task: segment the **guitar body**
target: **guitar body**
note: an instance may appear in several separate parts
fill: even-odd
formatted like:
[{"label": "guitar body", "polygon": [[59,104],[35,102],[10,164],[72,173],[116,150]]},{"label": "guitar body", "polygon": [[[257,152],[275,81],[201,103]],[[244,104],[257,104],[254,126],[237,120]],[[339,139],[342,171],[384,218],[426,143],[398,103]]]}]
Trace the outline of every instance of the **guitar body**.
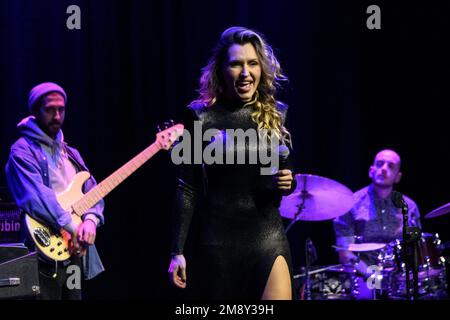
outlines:
[{"label": "guitar body", "polygon": [[[70,258],[69,250],[71,235],[63,229],[58,232],[56,232],[45,225],[32,218],[29,214],[25,214],[25,224],[28,232],[39,251],[49,259],[57,261],[63,261]],[[61,193],[57,195],[57,200],[64,210],[70,212],[74,212],[71,208],[74,203],[81,199],[84,195],[82,191],[82,188],[85,182],[89,179],[90,175],[87,171],[83,171],[78,173],[77,173],[70,185]],[[78,215],[72,213],[71,216],[72,220],[78,225],[80,225],[82,221]]]}]

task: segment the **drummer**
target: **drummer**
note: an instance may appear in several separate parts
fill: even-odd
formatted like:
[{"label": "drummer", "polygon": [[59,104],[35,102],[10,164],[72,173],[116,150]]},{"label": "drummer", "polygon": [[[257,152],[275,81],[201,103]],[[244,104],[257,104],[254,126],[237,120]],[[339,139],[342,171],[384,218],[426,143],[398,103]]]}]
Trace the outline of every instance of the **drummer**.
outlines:
[{"label": "drummer", "polygon": [[[334,219],[334,226],[336,237],[336,246],[343,249],[354,243],[388,243],[402,238],[403,217],[401,211],[394,206],[392,199],[393,187],[400,181],[402,174],[400,170],[401,164],[400,156],[394,150],[381,150],[376,156],[373,164],[369,169],[369,176],[372,181],[370,185],[358,191],[354,195],[355,204],[352,210],[346,214]],[[367,266],[377,264],[378,251],[369,251],[356,254],[347,250],[338,250],[340,263],[346,264],[358,262],[356,268],[361,276],[361,280],[366,280],[370,273]],[[404,197],[409,209],[409,225],[421,228],[419,209],[414,201],[404,195]],[[368,286],[360,284],[360,299],[370,299],[371,291],[361,292]]]}]

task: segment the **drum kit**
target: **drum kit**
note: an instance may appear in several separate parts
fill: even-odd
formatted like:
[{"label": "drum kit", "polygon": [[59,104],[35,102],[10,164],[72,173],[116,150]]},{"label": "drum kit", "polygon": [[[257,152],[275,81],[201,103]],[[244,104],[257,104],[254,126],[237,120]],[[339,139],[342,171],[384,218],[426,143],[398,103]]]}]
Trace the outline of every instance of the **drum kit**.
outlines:
[{"label": "drum kit", "polygon": [[[406,269],[405,244],[401,238],[388,243],[352,243],[345,247],[332,246],[338,251],[342,250],[351,252],[357,256],[361,254],[369,254],[376,257],[376,263],[369,267],[372,275],[363,277],[358,270],[359,261],[354,261],[349,264],[341,264],[316,267],[312,268],[308,257],[311,253],[308,249],[308,239],[306,245],[306,266],[301,274],[294,275],[294,279],[300,279],[302,284],[299,293],[299,298],[307,300],[327,300],[334,299],[343,300],[376,299],[399,300],[410,299],[413,288],[407,283],[411,275]],[[297,187],[295,191],[282,199],[280,207],[281,216],[287,219],[292,220],[285,230],[286,234],[297,221],[321,221],[333,219],[349,212],[354,206],[353,192],[342,184],[327,178],[308,174],[297,174],[295,178],[297,182]],[[447,299],[446,260],[441,251],[449,245],[442,244],[438,234],[426,233],[422,232],[417,243],[415,251],[417,269],[415,283],[415,298],[422,299]],[[450,203],[428,213],[424,218],[429,219],[450,213]],[[361,293],[370,291],[370,299]]]}]

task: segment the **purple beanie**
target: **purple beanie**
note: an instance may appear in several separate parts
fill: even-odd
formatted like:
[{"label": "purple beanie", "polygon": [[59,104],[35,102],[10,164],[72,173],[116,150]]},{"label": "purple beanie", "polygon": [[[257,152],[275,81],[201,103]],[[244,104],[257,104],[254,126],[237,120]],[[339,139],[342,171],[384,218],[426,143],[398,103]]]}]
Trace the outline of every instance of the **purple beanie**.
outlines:
[{"label": "purple beanie", "polygon": [[33,106],[38,102],[41,97],[49,93],[54,92],[60,93],[64,98],[65,104],[67,100],[67,98],[66,94],[63,88],[56,84],[51,82],[46,82],[38,85],[31,89],[29,96],[28,105],[30,113],[32,113]]}]

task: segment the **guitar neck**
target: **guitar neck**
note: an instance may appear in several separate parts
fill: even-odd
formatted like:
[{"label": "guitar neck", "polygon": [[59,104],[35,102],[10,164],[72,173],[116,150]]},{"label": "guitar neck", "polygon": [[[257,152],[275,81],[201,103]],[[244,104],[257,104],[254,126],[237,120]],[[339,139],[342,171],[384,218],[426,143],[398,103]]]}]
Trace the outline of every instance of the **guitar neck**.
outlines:
[{"label": "guitar neck", "polygon": [[161,149],[161,145],[157,141],[152,144],[113,173],[108,177],[89,191],[79,200],[73,205],[74,212],[79,216],[83,215],[86,212],[104,197],[108,194],[152,157]]}]

